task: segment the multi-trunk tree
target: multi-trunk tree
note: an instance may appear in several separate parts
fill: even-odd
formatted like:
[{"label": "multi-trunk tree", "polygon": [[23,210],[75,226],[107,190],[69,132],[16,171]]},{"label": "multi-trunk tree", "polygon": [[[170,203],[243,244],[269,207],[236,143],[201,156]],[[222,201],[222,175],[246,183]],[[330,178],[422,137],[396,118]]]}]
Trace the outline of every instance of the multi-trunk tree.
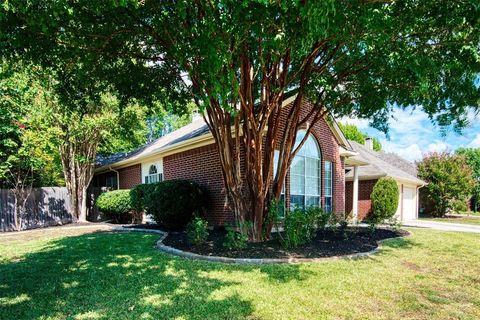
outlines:
[{"label": "multi-trunk tree", "polygon": [[[289,166],[302,143],[295,145],[297,129],[308,124],[307,135],[312,126],[328,112],[338,115],[350,114],[371,119],[374,126],[387,131],[386,121],[394,104],[403,107],[414,105],[426,111],[436,123],[442,126],[462,127],[466,122],[465,111],[470,107],[478,107],[478,88],[475,84],[479,70],[479,7],[468,1],[284,1],[246,0],[241,2],[229,0],[205,1],[122,1],[118,2],[88,1],[25,2],[17,0],[6,3],[0,16],[1,53],[11,56],[20,55],[50,66],[66,61],[81,66],[74,71],[81,80],[85,73],[111,86],[119,96],[149,99],[160,94],[168,101],[193,99],[204,115],[218,148],[225,184],[237,222],[253,241],[260,241],[267,217],[269,199],[279,199]],[[278,134],[280,109],[286,93],[293,89],[296,93],[285,130]],[[308,115],[300,113],[302,101],[308,98],[314,107]],[[273,177],[274,150],[279,145],[278,170]],[[242,173],[240,149],[245,151],[245,174]]]}]

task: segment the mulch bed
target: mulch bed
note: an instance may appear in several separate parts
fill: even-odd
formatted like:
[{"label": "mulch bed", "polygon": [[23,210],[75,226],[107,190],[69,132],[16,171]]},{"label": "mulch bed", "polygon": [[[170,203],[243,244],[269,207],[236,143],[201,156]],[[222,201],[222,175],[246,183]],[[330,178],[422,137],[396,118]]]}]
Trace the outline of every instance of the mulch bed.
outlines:
[{"label": "mulch bed", "polygon": [[366,228],[348,228],[346,231],[347,238],[340,232],[327,231],[324,233],[318,233],[316,237],[311,243],[297,248],[285,249],[280,242],[277,235],[271,240],[260,243],[249,243],[246,249],[234,251],[223,248],[223,242],[226,234],[225,230],[216,230],[210,231],[207,241],[203,244],[196,246],[191,246],[188,242],[185,232],[171,232],[163,242],[166,245],[180,250],[187,251],[206,256],[218,256],[236,258],[314,258],[338,256],[370,251],[378,247],[377,241],[392,238],[404,236],[408,235],[408,231],[400,230],[395,231],[381,228],[377,229],[373,236],[370,233]]}]

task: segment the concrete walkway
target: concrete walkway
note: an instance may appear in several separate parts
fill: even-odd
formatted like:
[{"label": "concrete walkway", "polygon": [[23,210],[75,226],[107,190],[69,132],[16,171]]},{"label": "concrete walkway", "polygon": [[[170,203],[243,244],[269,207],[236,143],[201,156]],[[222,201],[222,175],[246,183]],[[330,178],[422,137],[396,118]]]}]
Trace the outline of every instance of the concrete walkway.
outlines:
[{"label": "concrete walkway", "polygon": [[463,232],[480,233],[480,226],[476,225],[463,224],[459,224],[444,222],[429,221],[421,220],[414,220],[408,221],[403,223],[403,226],[408,227],[428,228],[431,229],[446,231]]}]

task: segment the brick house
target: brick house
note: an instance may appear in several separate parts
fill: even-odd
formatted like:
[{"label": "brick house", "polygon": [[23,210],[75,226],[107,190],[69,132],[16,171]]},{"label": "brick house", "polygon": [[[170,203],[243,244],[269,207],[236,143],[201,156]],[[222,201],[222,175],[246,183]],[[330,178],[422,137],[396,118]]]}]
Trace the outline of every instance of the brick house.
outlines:
[{"label": "brick house", "polygon": [[[223,181],[222,170],[213,137],[201,118],[132,152],[116,154],[107,158],[99,157],[92,186],[97,187],[109,187],[115,189],[128,189],[140,183],[151,183],[164,180],[181,179],[195,181],[205,188],[209,195],[210,202],[207,214],[207,219],[211,225],[222,225],[231,221],[233,216],[229,207]],[[298,206],[303,207],[313,205],[322,207],[327,211],[339,213],[351,212],[354,217],[360,214],[354,204],[346,204],[346,200],[352,202],[355,198],[346,199],[354,190],[353,186],[349,189],[349,182],[346,182],[346,174],[363,166],[368,166],[369,162],[360,153],[354,149],[351,142],[347,140],[332,117],[328,116],[314,124],[310,135],[294,160],[285,181],[284,199],[286,207]],[[284,101],[282,108],[283,128],[294,97],[290,97]],[[312,107],[308,100],[302,103],[302,112],[307,113]],[[298,140],[304,137],[305,131],[301,130],[297,135]]]}]

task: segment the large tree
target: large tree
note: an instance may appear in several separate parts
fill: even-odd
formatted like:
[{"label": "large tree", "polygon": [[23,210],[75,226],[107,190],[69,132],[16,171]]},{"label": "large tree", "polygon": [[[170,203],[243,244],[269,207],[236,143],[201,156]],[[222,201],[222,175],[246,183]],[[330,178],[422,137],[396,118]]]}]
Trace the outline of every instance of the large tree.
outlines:
[{"label": "large tree", "polygon": [[457,155],[446,152],[440,153],[431,153],[424,155],[423,159],[417,163],[418,176],[427,183],[424,190],[429,201],[433,204],[434,210],[432,213],[434,216],[443,217],[451,210],[453,210],[460,205],[460,207],[465,207],[466,203],[469,199],[475,186],[472,169],[467,163],[466,158],[462,155]]},{"label": "large tree", "polygon": [[[11,57],[21,55],[50,66],[65,65],[80,79],[98,78],[112,86],[123,97],[151,98],[161,93],[165,99],[181,101],[186,90],[202,111],[217,145],[227,192],[238,223],[251,240],[260,241],[267,212],[266,207],[271,198],[279,199],[288,168],[303,142],[295,147],[296,131],[309,123],[307,131],[328,112],[338,115],[346,114],[371,118],[373,125],[387,131],[386,119],[395,104],[401,107],[416,105],[428,113],[435,122],[442,126],[462,127],[466,121],[465,111],[470,107],[478,107],[479,88],[475,84],[479,70],[479,6],[470,1],[362,1],[271,1],[261,0],[171,1],[75,1],[63,0],[53,2],[13,0],[5,3],[0,18],[0,51]],[[289,112],[286,129],[279,133],[280,108],[286,92],[293,90],[297,93]],[[305,97],[309,99],[314,108],[306,115],[301,115],[300,108]],[[273,177],[274,148],[279,148],[278,169]],[[245,151],[245,174],[242,174],[240,149]]]},{"label": "large tree", "polygon": [[456,153],[465,157],[467,164],[471,167],[474,180],[475,180],[475,185],[472,191],[473,199],[472,198],[474,207],[472,208],[475,212],[480,209],[480,148],[457,148]]}]

